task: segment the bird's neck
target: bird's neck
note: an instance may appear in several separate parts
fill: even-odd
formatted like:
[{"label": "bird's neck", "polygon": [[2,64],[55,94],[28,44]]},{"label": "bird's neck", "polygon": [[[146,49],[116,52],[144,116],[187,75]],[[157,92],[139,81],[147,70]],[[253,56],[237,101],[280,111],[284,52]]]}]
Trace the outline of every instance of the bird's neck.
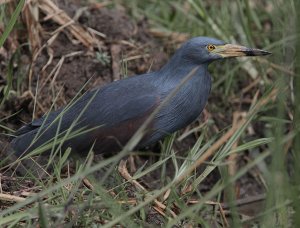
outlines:
[{"label": "bird's neck", "polygon": [[162,67],[160,71],[158,72],[160,76],[159,76],[163,81],[167,81],[171,82],[172,81],[176,83],[180,82],[181,81],[186,77],[193,76],[191,75],[193,72],[193,75],[197,76],[197,75],[207,71],[208,65],[206,64],[200,65],[183,58],[180,54],[176,53],[169,61],[166,65]]}]

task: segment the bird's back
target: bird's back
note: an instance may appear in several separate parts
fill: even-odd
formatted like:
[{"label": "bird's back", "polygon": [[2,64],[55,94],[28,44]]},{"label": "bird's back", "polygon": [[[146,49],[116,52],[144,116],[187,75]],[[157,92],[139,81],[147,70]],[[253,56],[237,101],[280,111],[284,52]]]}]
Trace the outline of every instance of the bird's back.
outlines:
[{"label": "bird's back", "polygon": [[[48,142],[53,141],[55,137],[63,138],[68,130],[72,138],[72,132],[79,135],[63,142],[63,149],[69,146],[74,150],[80,152],[83,150],[88,150],[93,144],[96,139],[97,142],[96,149],[101,151],[119,149],[131,136],[137,128],[158,104],[159,100],[159,95],[155,88],[152,84],[147,82],[151,76],[151,74],[141,75],[114,82],[98,89],[88,92],[72,104],[66,107],[50,113],[39,119],[35,120],[21,128],[16,133],[17,137],[11,142],[14,149],[19,156],[35,149]],[[114,143],[106,141],[109,136]]]}]

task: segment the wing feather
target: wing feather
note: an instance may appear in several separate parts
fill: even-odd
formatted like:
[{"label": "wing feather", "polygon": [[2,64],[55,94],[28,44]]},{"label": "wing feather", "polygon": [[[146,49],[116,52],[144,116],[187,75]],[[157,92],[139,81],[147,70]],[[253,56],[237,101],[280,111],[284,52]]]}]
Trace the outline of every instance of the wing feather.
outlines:
[{"label": "wing feather", "polygon": [[[104,87],[88,92],[72,104],[65,108],[46,114],[42,118],[35,120],[21,128],[17,132],[17,136],[12,143],[18,154],[22,153],[30,146],[30,150],[35,148],[54,138],[59,126],[59,132],[65,132],[77,118],[78,121],[74,130],[84,128],[93,128],[102,126],[109,127],[116,126],[126,121],[142,117],[145,115],[149,115],[149,110],[152,110],[156,106],[159,101],[159,96],[156,92],[155,86],[147,85],[143,84],[144,80],[140,80],[142,76],[138,76],[124,80],[116,81]],[[43,132],[37,141],[32,146],[31,143],[36,136],[37,132]]]}]

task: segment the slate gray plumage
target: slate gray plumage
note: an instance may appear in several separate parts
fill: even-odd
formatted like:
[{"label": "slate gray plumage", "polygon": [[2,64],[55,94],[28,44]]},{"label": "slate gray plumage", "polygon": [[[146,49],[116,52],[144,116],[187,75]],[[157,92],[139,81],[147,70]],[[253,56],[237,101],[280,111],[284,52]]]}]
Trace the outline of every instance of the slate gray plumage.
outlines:
[{"label": "slate gray plumage", "polygon": [[[114,82],[86,93],[69,107],[60,109],[30,123],[19,129],[16,133],[16,137],[11,143],[16,155],[21,156],[52,140],[59,133],[62,137],[78,117],[78,120],[73,129],[75,131],[80,129],[87,132],[78,136],[65,141],[62,145],[62,149],[69,147],[74,151],[81,153],[88,152],[92,145],[96,153],[110,153],[120,150],[148,117],[171,92],[180,85],[182,81],[193,69],[198,68],[191,78],[185,83],[165,106],[161,108],[149,125],[146,134],[137,147],[146,146],[186,126],[195,120],[201,113],[207,101],[211,87],[211,78],[207,70],[209,63],[215,60],[229,57],[263,55],[269,54],[268,52],[256,49],[250,49],[242,46],[226,44],[222,41],[213,38],[203,37],[197,37],[189,40],[179,48],[166,65],[159,71],[131,77]],[[33,142],[34,137],[38,138]]]}]

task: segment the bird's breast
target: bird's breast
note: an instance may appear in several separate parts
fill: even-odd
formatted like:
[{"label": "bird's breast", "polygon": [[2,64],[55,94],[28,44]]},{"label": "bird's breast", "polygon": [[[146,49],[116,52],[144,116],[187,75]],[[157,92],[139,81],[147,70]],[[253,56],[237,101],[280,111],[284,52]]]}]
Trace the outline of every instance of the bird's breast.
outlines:
[{"label": "bird's breast", "polygon": [[[207,75],[195,75],[192,79],[182,86],[177,92],[158,113],[155,118],[155,129],[157,129],[153,137],[158,138],[162,137],[167,134],[172,133],[186,126],[194,121],[200,115],[206,104],[210,91],[211,85],[211,81],[210,77],[207,72]],[[177,87],[175,86],[161,96],[162,100],[166,99],[171,92]]]}]

